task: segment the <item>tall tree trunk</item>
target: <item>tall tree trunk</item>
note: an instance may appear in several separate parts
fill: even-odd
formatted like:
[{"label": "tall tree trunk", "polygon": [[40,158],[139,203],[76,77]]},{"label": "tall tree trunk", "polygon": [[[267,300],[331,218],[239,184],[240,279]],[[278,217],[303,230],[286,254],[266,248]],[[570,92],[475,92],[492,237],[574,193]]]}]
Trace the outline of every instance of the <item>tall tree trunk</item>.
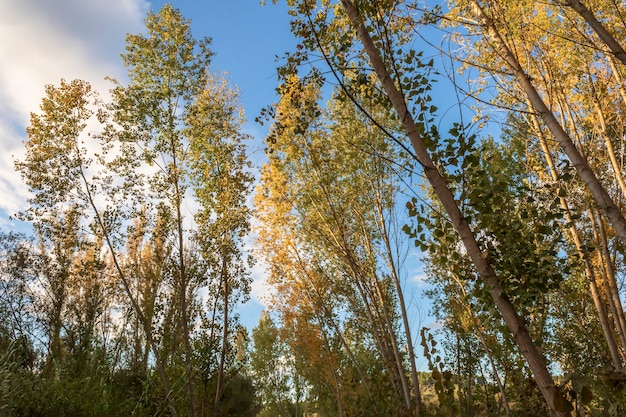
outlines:
[{"label": "tall tree trunk", "polygon": [[[603,273],[603,279],[604,289],[606,296],[606,301],[612,314],[615,331],[622,345],[621,356],[622,360],[626,359],[626,338],[622,328],[623,318],[623,310],[620,311],[621,307],[621,302],[616,303],[613,293],[613,283],[614,277],[610,259],[607,258],[609,248],[605,248],[602,237],[603,233],[600,230],[602,227],[600,216],[592,209],[590,215],[593,222],[593,234],[597,250],[598,264]],[[622,370],[616,368],[617,371]]]},{"label": "tall tree trunk", "polygon": [[[219,293],[215,298],[214,302],[213,302],[211,318],[210,323],[211,323],[211,327],[208,340],[209,340],[207,345],[212,347],[214,344],[216,336],[215,328],[215,324],[217,315],[217,311],[219,300]],[[201,415],[204,417],[207,411],[204,411],[208,406],[206,397],[203,394],[202,403],[203,410]],[[205,378],[204,387],[205,385],[205,393],[206,391],[206,387],[208,384],[208,379]],[[211,410],[214,411],[214,407],[211,407]],[[220,286],[221,288],[221,281]]]},{"label": "tall tree trunk", "polygon": [[[388,375],[395,392],[402,392],[404,404],[407,409],[412,409],[410,391],[393,329],[389,319],[388,311],[380,291],[379,284],[376,277],[364,271],[348,240],[339,215],[334,209],[334,205],[329,193],[325,192],[328,204],[331,209],[334,224],[326,224],[333,236],[336,249],[348,265],[355,286],[363,303],[368,321],[379,352],[383,358]],[[389,342],[393,348],[389,351]],[[376,293],[372,293],[373,288]],[[322,189],[326,191],[323,185]]]},{"label": "tall tree trunk", "polygon": [[60,268],[61,272],[48,271],[48,274],[53,274],[52,278],[53,282],[50,282],[50,291],[52,298],[52,314],[49,320],[50,331],[49,338],[49,351],[46,360],[45,372],[51,375],[59,364],[62,358],[62,350],[61,331],[63,327],[63,316],[65,304],[67,296],[67,281],[69,277],[68,264],[66,259],[56,260],[63,264]]},{"label": "tall tree trunk", "polygon": [[416,359],[411,332],[407,310],[405,303],[404,294],[392,250],[386,223],[382,209],[381,199],[379,198],[376,205],[378,217],[378,224],[385,247],[388,266],[396,289],[404,331],[406,338],[409,360],[411,368],[411,373],[412,389],[415,400],[417,411],[417,415],[421,416],[425,415],[425,408],[421,397],[421,393],[416,364]]},{"label": "tall tree trunk", "polygon": [[181,322],[183,333],[183,340],[185,352],[185,366],[187,378],[187,386],[189,398],[189,409],[190,417],[195,417],[195,387],[193,367],[192,363],[193,351],[190,338],[191,338],[189,325],[187,293],[188,285],[188,279],[186,271],[186,264],[185,260],[184,243],[183,217],[181,212],[182,198],[179,181],[180,181],[176,155],[176,149],[172,142],[173,162],[175,173],[174,180],[177,230],[178,236],[179,276]]},{"label": "tall tree trunk", "polygon": [[105,225],[99,210],[95,202],[85,174],[81,166],[80,171],[80,176],[85,187],[86,196],[89,204],[94,211],[97,225],[100,229],[110,253],[114,266],[126,294],[136,315],[139,319],[146,335],[147,342],[154,355],[158,373],[165,392],[169,410],[173,417],[178,417],[175,405],[171,395],[172,391],[165,370],[165,365],[161,354],[153,339],[151,326],[148,322],[144,313],[132,292],[130,284],[120,264],[115,247],[113,244],[109,231]]},{"label": "tall tree trunk", "polygon": [[[304,266],[302,270],[308,281],[308,285],[313,289],[315,298],[309,296],[315,305],[319,302],[322,309],[322,317],[318,317],[318,321],[322,322],[326,321],[331,328],[335,331],[339,338],[342,345],[356,369],[370,399],[373,398],[370,385],[361,366],[357,360],[353,352],[342,333],[337,323],[332,316],[331,312],[324,300],[323,295],[308,272]],[[298,248],[294,248],[297,260],[300,265],[304,265],[304,263],[296,249]]]},{"label": "tall tree trunk", "polygon": [[[407,409],[411,409],[410,400],[410,396],[406,378],[403,374],[404,369],[400,364],[397,347],[390,330],[389,322],[384,311],[380,310],[384,307],[380,301],[380,293],[377,283],[367,285],[367,278],[355,260],[351,252],[345,252],[346,258],[351,270],[354,283],[358,290],[367,315],[371,331],[376,343],[378,350],[382,357],[385,364],[386,370],[395,392],[401,392],[404,405]],[[372,286],[377,291],[376,295],[372,293]],[[345,240],[342,244],[346,245]],[[391,349],[388,347],[391,343]]]},{"label": "tall tree trunk", "polygon": [[[330,367],[335,389],[339,414],[339,417],[345,417],[345,413],[342,395],[341,386],[337,373],[335,365]],[[324,345],[330,357],[332,357],[332,353],[331,346],[330,342],[325,331],[321,331],[322,335],[324,339]],[[323,326],[323,322],[318,318],[321,329]]]},{"label": "tall tree trunk", "polygon": [[619,186],[622,196],[626,196],[626,184],[623,177],[621,168],[618,162],[613,145],[606,126],[606,122],[604,114],[599,102],[599,98],[595,92],[595,87],[594,89],[594,106],[600,122],[599,126],[600,128],[600,133],[604,139],[606,147],[614,174]]},{"label": "tall tree trunk", "polygon": [[610,65],[612,73],[615,79],[617,86],[619,92],[623,102],[626,106],[626,90],[624,87],[624,81],[622,76],[616,64],[615,60],[612,56],[608,56],[608,61]]},{"label": "tall tree trunk", "polygon": [[620,334],[623,345],[624,353],[626,353],[626,319],[618,288],[614,263],[610,255],[606,230],[606,227],[603,219],[598,214],[597,218],[598,226],[598,230],[600,238],[601,246],[604,262],[606,269],[610,295],[616,308],[616,315],[620,330]]},{"label": "tall tree trunk", "polygon": [[[445,180],[431,159],[415,122],[407,107],[404,97],[397,88],[378,50],[372,40],[354,4],[349,0],[341,0],[341,5],[349,18],[369,58],[370,62],[395,110],[410,140],[418,161],[422,166],[425,174],[461,239],[480,277],[486,285],[497,307],[511,332],[522,354],[525,358],[550,409],[559,416],[566,416],[570,414],[555,410],[555,400],[564,400],[560,391],[556,386],[548,370],[544,359],[514,307],[504,292],[499,280],[487,259],[489,255],[482,252],[469,225],[456,203],[453,195],[447,186]],[[626,242],[626,221],[624,221],[624,236]]]}]

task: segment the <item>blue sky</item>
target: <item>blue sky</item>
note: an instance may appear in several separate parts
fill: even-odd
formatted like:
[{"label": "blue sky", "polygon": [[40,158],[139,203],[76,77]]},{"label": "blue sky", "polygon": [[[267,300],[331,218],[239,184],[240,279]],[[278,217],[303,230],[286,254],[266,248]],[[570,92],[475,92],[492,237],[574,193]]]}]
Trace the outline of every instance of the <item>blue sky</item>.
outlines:
[{"label": "blue sky", "polygon": [[[21,230],[25,226],[14,220],[9,220],[9,216],[26,207],[27,190],[13,168],[13,159],[22,157],[30,112],[37,112],[47,84],[58,84],[61,78],[69,80],[77,78],[88,81],[100,92],[106,92],[112,85],[104,78],[108,76],[123,80],[126,72],[119,54],[124,51],[126,34],[144,31],[144,19],[148,10],[157,10],[166,2],[137,0],[0,0],[0,123],[0,231]],[[212,38],[213,60],[212,71],[227,72],[229,80],[241,90],[240,100],[245,109],[248,120],[245,130],[255,137],[252,151],[254,160],[262,160],[262,141],[268,128],[253,122],[262,108],[276,101],[276,57],[294,48],[296,42],[291,35],[286,5],[260,4],[260,0],[175,0],[170,2],[192,21],[191,30],[197,38],[207,36]],[[251,328],[257,321],[262,307],[262,296],[265,292],[263,265],[257,265],[253,272],[254,279],[252,300],[241,307],[240,312],[244,324]],[[422,276],[421,268],[417,266],[409,275],[409,282],[417,282]],[[421,311],[417,320],[424,320],[428,311]]]}]

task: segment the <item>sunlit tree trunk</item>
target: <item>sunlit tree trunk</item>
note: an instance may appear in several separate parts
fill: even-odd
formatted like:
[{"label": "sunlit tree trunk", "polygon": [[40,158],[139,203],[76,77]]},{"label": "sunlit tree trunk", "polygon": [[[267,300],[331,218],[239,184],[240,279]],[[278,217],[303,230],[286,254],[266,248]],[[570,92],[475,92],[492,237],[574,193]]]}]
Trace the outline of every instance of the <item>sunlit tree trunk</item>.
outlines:
[{"label": "sunlit tree trunk", "polygon": [[613,259],[611,257],[609,250],[607,234],[605,223],[601,217],[597,216],[598,229],[601,245],[601,252],[603,256],[605,269],[606,269],[607,281],[609,285],[608,292],[609,292],[615,306],[617,320],[620,328],[620,337],[623,344],[622,345],[625,354],[626,356],[626,319],[620,296]]},{"label": "sunlit tree trunk", "polygon": [[626,197],[626,184],[623,177],[621,168],[616,156],[613,144],[609,135],[606,123],[605,115],[598,101],[599,98],[594,90],[594,102],[593,104],[598,117],[600,135],[603,137],[606,148],[613,171],[621,192],[621,195]]},{"label": "sunlit tree trunk", "polygon": [[[626,336],[622,327],[624,318],[624,314],[619,297],[614,297],[613,286],[615,279],[611,262],[604,238],[606,237],[600,217],[593,209],[589,209],[589,214],[592,220],[593,237],[597,246],[597,262],[603,274],[603,278],[604,290],[608,307],[613,319],[613,324],[617,337],[621,344],[622,348],[620,352],[622,361],[626,360]],[[622,368],[621,365],[615,369],[619,371]]]},{"label": "sunlit tree trunk", "polygon": [[229,333],[229,313],[230,287],[227,261],[226,257],[222,254],[222,268],[220,273],[221,291],[222,301],[224,305],[223,311],[222,332],[222,337],[218,368],[216,379],[216,390],[213,408],[213,416],[220,416],[220,404],[223,388],[226,358]]}]

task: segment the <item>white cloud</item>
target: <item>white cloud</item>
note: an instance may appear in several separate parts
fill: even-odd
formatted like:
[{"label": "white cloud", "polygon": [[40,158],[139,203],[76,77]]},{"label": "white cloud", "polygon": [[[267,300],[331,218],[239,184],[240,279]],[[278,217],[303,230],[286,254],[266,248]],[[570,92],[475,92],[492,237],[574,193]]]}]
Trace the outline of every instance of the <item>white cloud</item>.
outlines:
[{"label": "white cloud", "polygon": [[14,172],[13,159],[23,157],[23,142],[26,138],[25,130],[29,120],[29,113],[38,111],[45,84],[58,84],[61,78],[69,80],[77,78],[90,82],[96,90],[104,92],[110,88],[110,84],[104,80],[105,76],[120,77],[125,73],[119,54],[124,50],[125,34],[142,31],[143,21],[148,5],[144,0],[64,0],[52,2],[48,0],[21,0],[17,1],[0,1],[0,40],[0,95],[0,211],[10,215],[24,208],[27,192],[18,174]]},{"label": "white cloud", "polygon": [[433,331],[445,328],[445,322],[444,322],[440,320],[436,320],[430,322],[426,325],[424,327],[431,331]]}]

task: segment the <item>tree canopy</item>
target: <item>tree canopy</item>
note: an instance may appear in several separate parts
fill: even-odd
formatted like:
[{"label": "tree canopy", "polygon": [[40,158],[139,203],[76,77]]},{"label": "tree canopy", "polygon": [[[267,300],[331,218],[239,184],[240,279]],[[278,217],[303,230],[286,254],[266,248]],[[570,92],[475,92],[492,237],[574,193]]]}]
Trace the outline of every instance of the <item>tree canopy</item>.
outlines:
[{"label": "tree canopy", "polygon": [[[33,236],[0,232],[0,416],[85,415],[258,416],[620,416],[626,412],[625,219],[624,143],[626,5],[613,1],[545,1],[472,0],[452,2],[341,0],[288,0],[296,46],[277,63],[277,102],[269,103],[256,120],[268,129],[258,172],[247,153],[251,141],[237,89],[211,68],[211,41],[193,37],[190,20],[170,4],[146,16],[146,32],[128,36],[122,59],[129,77],[113,81],[107,100],[83,79],[46,86],[39,111],[31,113],[25,157],[14,162],[32,196],[18,217],[33,224]],[[251,267],[258,261],[272,290],[256,327],[242,326],[236,307],[251,296]],[[412,276],[417,265],[424,268],[427,306],[418,298]],[[438,324],[428,330],[418,319],[425,307]]]}]

